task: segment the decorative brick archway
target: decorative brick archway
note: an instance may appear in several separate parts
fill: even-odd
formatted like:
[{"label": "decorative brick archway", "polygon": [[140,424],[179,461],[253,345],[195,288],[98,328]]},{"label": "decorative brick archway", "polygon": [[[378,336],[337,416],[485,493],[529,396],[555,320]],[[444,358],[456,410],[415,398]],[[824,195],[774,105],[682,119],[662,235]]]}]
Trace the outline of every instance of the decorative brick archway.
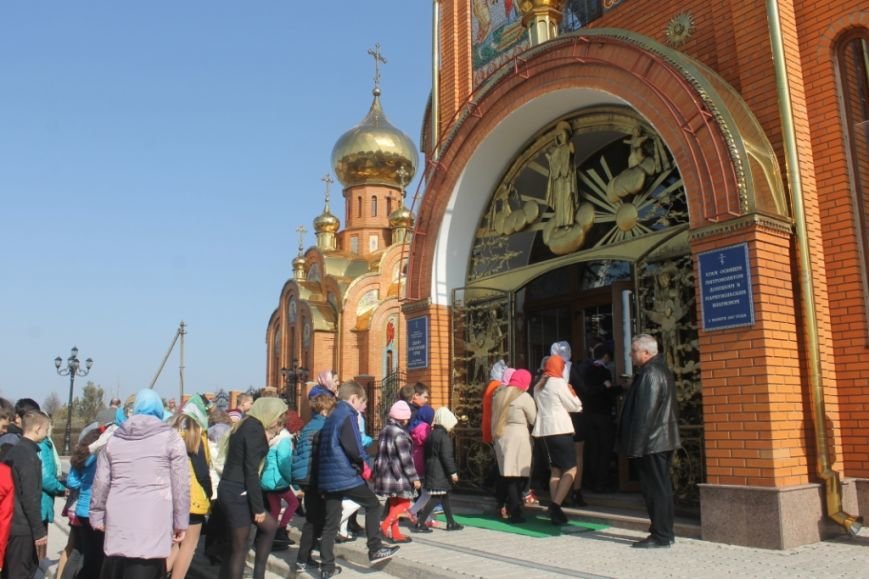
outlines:
[{"label": "decorative brick archway", "polygon": [[[515,152],[536,129],[553,119],[589,104],[618,103],[630,105],[656,128],[674,157],[683,178],[688,199],[692,230],[736,218],[758,210],[783,216],[787,214],[776,162],[763,132],[734,90],[715,74],[689,58],[637,35],[621,31],[591,31],[563,37],[528,51],[485,83],[463,110],[442,141],[439,160],[428,164],[426,193],[420,206],[414,247],[411,255],[409,297],[444,304],[445,291],[458,286],[453,280],[438,279],[438,258],[467,261],[467,255],[443,246],[445,238],[461,238],[468,225],[465,219],[458,231],[444,226],[453,211],[468,217],[461,196],[487,196],[493,188],[479,190],[488,183],[475,178],[474,171],[488,171],[494,184],[504,152]],[[472,167],[487,146],[502,151],[486,166]],[[771,154],[758,163],[753,154],[758,143]],[[750,133],[751,148],[744,143],[742,134]],[[474,182],[465,188],[470,177]]]},{"label": "decorative brick archway", "polygon": [[[484,84],[444,134],[438,161],[430,164],[410,258],[408,303],[403,307],[408,320],[426,314],[430,319],[429,353],[434,363],[427,369],[408,373],[408,379],[428,382],[436,404],[449,402],[449,292],[465,283],[470,244],[482,207],[507,164],[539,128],[564,115],[591,105],[614,103],[630,106],[654,127],[673,156],[683,180],[688,201],[692,251],[696,253],[740,243],[748,244],[756,322],[752,326],[700,333],[707,480],[701,505],[705,536],[714,540],[766,546],[791,545],[814,541],[823,508],[806,444],[805,426],[811,418],[803,404],[805,372],[800,363],[798,297],[793,289],[791,221],[776,156],[761,128],[737,92],[711,70],[681,54],[627,32],[601,29],[562,37],[528,51]],[[746,495],[755,512],[770,512],[770,520],[762,525],[746,511],[744,521],[733,522],[733,488]],[[825,367],[832,367],[833,361],[825,351]]]}]

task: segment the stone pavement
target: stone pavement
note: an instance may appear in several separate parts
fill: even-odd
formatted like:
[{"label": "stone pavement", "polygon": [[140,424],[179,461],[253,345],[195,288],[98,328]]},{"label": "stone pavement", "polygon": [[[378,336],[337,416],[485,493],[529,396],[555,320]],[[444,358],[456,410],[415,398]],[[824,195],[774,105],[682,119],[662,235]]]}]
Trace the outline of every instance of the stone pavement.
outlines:
[{"label": "stone pavement", "polygon": [[[646,536],[647,520],[625,515],[609,518],[614,525],[602,531],[592,531],[546,538],[535,538],[468,527],[458,533],[436,529],[432,534],[412,535],[414,543],[403,545],[396,557],[378,569],[367,569],[367,553],[363,539],[335,546],[339,565],[345,566],[344,577],[352,568],[353,574],[374,577],[441,578],[470,577],[488,578],[607,577],[630,578],[718,578],[791,577],[796,578],[869,577],[869,530],[863,530],[858,537],[846,537],[785,551],[774,551],[711,543],[698,540],[699,528],[687,522],[677,525],[677,543],[669,549],[638,550],[630,548],[631,543]],[[289,568],[296,555],[295,546],[288,551],[273,554],[270,560],[270,571],[281,577],[289,577]],[[466,501],[458,509],[467,513],[488,509],[487,501]],[[295,527],[290,535],[298,541],[299,529]],[[582,510],[582,518],[588,521],[590,510]],[[571,516],[580,515],[579,511],[566,509]]]},{"label": "stone pavement", "polygon": [[[639,550],[630,548],[632,542],[645,536],[644,532],[635,528],[638,524],[625,518],[605,530],[543,538],[535,538],[468,527],[456,533],[437,529],[431,534],[413,536],[414,542],[403,546],[394,559],[375,568],[368,567],[364,540],[337,545],[338,564],[345,569],[340,577],[470,578],[618,577],[623,578],[726,578],[783,577],[796,578],[869,577],[869,530],[865,529],[856,537],[845,537],[784,551],[774,551],[718,544],[686,537],[677,529],[677,543],[670,549]],[[271,555],[268,578],[288,577],[290,564],[296,557],[296,547]],[[50,530],[49,559],[56,560],[58,551],[65,545],[65,521],[59,520]],[[217,577],[217,567],[212,567],[200,557],[188,577]],[[480,512],[481,501],[460,507],[464,512]],[[298,541],[299,529],[290,533]],[[690,526],[682,525],[691,534]],[[576,511],[567,510],[574,517]]]}]

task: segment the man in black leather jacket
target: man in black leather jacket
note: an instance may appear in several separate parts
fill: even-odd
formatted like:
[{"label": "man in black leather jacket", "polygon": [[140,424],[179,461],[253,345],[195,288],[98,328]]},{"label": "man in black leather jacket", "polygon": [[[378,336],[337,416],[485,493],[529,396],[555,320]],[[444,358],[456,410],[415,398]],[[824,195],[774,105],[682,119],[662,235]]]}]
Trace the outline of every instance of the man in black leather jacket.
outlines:
[{"label": "man in black leather jacket", "polygon": [[634,462],[639,476],[641,489],[651,522],[649,537],[631,545],[637,548],[668,548],[674,541],[674,514],[673,491],[670,470],[673,451],[681,446],[678,427],[676,392],[673,375],[663,359],[658,353],[658,344],[654,337],[647,334],[640,334],[632,339],[631,355],[635,370],[633,382],[625,397],[619,430],[621,452]]}]

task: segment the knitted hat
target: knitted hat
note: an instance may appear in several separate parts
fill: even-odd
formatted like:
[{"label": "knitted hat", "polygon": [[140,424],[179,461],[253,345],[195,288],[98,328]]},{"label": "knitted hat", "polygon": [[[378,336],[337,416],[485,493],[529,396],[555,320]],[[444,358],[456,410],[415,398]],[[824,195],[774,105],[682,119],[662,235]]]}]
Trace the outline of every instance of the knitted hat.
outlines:
[{"label": "knitted hat", "polygon": [[395,402],[391,407],[389,413],[389,417],[396,420],[407,420],[411,418],[411,410],[409,406],[405,401],[401,400],[402,401]]},{"label": "knitted hat", "polygon": [[517,369],[511,376],[508,386],[515,387],[523,391],[527,391],[531,383],[532,377],[529,371],[524,369]]},{"label": "knitted hat", "polygon": [[242,419],[243,415],[242,411],[236,408],[235,408],[228,411],[227,414],[230,419],[233,423],[240,421]]},{"label": "knitted hat", "polygon": [[206,405],[201,396],[197,394],[191,397],[182,409],[181,413],[190,417],[197,422],[202,429],[208,429],[208,418]]},{"label": "knitted hat", "polygon": [[433,425],[439,425],[444,427],[449,432],[455,427],[458,422],[457,417],[446,407],[440,407],[435,413],[433,421]]}]

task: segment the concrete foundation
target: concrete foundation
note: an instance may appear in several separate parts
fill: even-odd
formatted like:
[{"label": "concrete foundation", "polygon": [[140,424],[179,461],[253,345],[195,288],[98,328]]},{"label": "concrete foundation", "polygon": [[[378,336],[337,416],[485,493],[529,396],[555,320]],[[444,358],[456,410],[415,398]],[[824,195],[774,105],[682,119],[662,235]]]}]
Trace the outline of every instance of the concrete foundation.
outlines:
[{"label": "concrete foundation", "polygon": [[[701,498],[701,521],[702,539],[710,541],[738,545],[774,549],[787,549],[842,535],[845,531],[826,517],[824,509],[824,494],[822,484],[812,484],[783,488],[775,488],[701,484],[700,488]],[[869,481],[850,481],[843,485],[845,509],[854,506],[852,514],[857,514],[858,506],[869,507]],[[858,489],[862,489],[863,501],[861,506]]]}]

